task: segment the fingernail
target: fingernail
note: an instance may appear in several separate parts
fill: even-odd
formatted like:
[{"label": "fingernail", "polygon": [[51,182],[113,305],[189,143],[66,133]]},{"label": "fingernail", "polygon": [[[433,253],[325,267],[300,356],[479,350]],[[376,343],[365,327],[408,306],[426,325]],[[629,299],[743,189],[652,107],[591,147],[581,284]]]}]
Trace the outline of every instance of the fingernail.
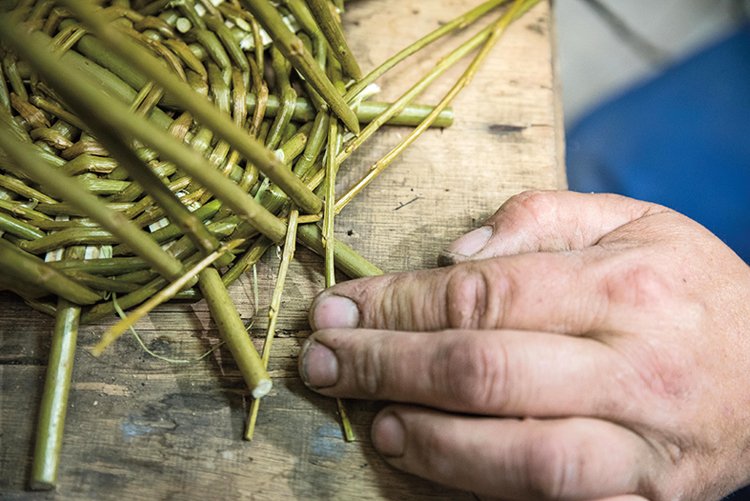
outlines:
[{"label": "fingernail", "polygon": [[357,306],[351,299],[337,295],[325,293],[315,301],[310,317],[310,322],[314,330],[333,328],[354,328],[358,326],[359,322],[359,311]]},{"label": "fingernail", "polygon": [[403,456],[405,447],[405,428],[400,418],[395,414],[391,412],[387,412],[377,417],[372,428],[372,438],[373,444],[377,452],[386,457],[395,458]]},{"label": "fingernail", "polygon": [[439,258],[439,264],[443,265],[452,264],[456,261],[456,258],[472,256],[483,249],[492,235],[494,229],[490,226],[482,226],[464,235],[450,244],[447,249],[443,252]]},{"label": "fingernail", "polygon": [[313,388],[324,388],[332,386],[338,381],[339,373],[339,368],[338,361],[334,352],[327,347],[313,340],[308,339],[303,347],[300,359],[300,374],[304,383]]}]

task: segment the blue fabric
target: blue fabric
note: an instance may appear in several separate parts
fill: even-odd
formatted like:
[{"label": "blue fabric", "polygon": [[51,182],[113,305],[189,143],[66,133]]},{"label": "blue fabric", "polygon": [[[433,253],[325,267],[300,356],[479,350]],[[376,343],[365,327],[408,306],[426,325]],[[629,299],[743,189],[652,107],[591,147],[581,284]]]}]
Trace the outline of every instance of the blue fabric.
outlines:
[{"label": "blue fabric", "polygon": [[577,123],[568,131],[567,164],[571,190],[587,192],[613,192],[666,205],[700,222],[735,250],[745,261],[750,263],[750,25],[745,27],[616,98],[600,106]]}]

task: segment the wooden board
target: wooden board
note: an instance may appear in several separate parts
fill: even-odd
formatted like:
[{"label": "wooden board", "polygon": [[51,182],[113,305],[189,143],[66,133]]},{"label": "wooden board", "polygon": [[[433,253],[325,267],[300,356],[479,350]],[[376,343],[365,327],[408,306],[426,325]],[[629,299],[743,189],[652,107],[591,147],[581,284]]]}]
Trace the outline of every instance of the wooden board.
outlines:
[{"label": "wooden board", "polygon": [[[301,249],[289,279],[270,369],[275,385],[271,395],[263,401],[254,442],[241,440],[249,404],[247,393],[229,354],[222,348],[200,361],[180,365],[164,363],[145,354],[132,337],[123,338],[98,360],[86,351],[102,333],[103,325],[85,326],[80,334],[57,493],[29,493],[24,490],[28,482],[38,403],[41,394],[52,321],[35,312],[11,295],[0,293],[0,497],[7,499],[280,499],[472,498],[388,468],[372,449],[368,437],[369,424],[380,403],[353,402],[348,405],[358,439],[354,444],[342,441],[334,403],[307,390],[297,377],[296,355],[307,332],[306,308],[323,283],[320,259]],[[429,131],[339,217],[336,235],[386,271],[399,271],[433,266],[440,249],[493,212],[506,198],[525,189],[565,187],[554,77],[549,6],[543,3],[510,28],[468,89],[455,101],[456,121],[451,129]],[[478,3],[471,0],[431,0],[427,2],[403,2],[395,0],[362,0],[351,3],[345,19],[354,52],[366,71],[409,42]],[[174,358],[193,358],[218,343],[216,328],[209,318],[205,303],[165,305],[139,324],[137,329],[150,349]],[[259,347],[278,258],[269,254],[257,268],[259,304],[254,303],[252,277],[246,276],[230,290],[244,320],[249,321]],[[458,41],[453,37],[406,64],[405,68],[382,80],[385,98],[395,97]],[[347,163],[339,179],[341,188],[350,185],[369,165],[406,134],[406,129],[392,127]],[[419,101],[434,103],[459,72],[455,71]]]}]

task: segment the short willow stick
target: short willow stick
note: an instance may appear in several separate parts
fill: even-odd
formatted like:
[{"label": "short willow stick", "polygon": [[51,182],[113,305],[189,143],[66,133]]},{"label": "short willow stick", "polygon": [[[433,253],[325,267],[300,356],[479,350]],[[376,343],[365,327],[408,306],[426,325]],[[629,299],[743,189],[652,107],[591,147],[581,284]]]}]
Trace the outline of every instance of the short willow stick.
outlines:
[{"label": "short willow stick", "polygon": [[132,312],[126,317],[104,332],[99,342],[90,350],[94,356],[100,356],[103,350],[122,335],[138,321],[159,305],[171,299],[189,283],[193,278],[198,276],[204,269],[212,264],[228,252],[240,245],[243,241],[238,240],[225,243],[217,250],[205,257],[178,279],[171,283]]},{"label": "short willow stick", "polygon": [[440,111],[448,106],[453,100],[470,82],[481,64],[497,41],[512,21],[523,11],[527,10],[536,4],[539,0],[515,0],[511,8],[503,14],[500,19],[490,26],[489,34],[480,50],[462,75],[428,116],[415,128],[396,146],[383,157],[373,164],[366,175],[361,179],[345,194],[336,202],[336,214],[340,212],[346,205],[384,170],[410,145],[424,132],[439,115]]},{"label": "short willow stick", "polygon": [[[46,164],[37,153],[37,147],[30,143],[19,142],[7,133],[7,127],[0,127],[0,147],[15,163],[18,168],[23,170],[26,174],[85,213],[108,231],[116,236],[142,258],[149,263],[163,276],[171,279],[179,277],[182,271],[182,264],[166,252],[146,234],[121,214],[108,209],[102,201],[90,193],[75,180],[63,174],[57,169]],[[4,125],[7,114],[0,112],[0,125]]]},{"label": "short willow stick", "polygon": [[307,4],[314,15],[318,25],[328,41],[334,55],[341,65],[345,73],[354,79],[359,80],[362,76],[361,70],[347,42],[340,23],[331,10],[332,6],[328,0],[307,0]]},{"label": "short willow stick", "polygon": [[353,133],[357,134],[359,130],[359,124],[355,114],[337,91],[332,83],[326,76],[300,39],[286,26],[276,8],[267,0],[242,0],[243,5],[254,15],[259,22],[275,41],[279,49],[312,87],[320,94],[332,110]]},{"label": "short willow stick", "polygon": [[80,314],[80,307],[72,304],[64,299],[59,299],[45,380],[44,389],[40,406],[30,484],[32,490],[53,490],[56,485],[67,405],[74,360]]},{"label": "short willow stick", "polygon": [[221,336],[226,343],[253,397],[258,399],[268,394],[272,387],[272,382],[255,347],[252,342],[229,294],[222,281],[221,277],[215,268],[210,267],[202,271],[199,277],[200,289],[209,307],[212,318],[216,323]]},{"label": "short willow stick", "polygon": [[[189,85],[170,72],[164,70],[164,66],[153,56],[144,49],[128,39],[119,31],[106,22],[100,13],[95,13],[95,6],[87,0],[65,0],[65,4],[112,50],[161,86],[168,93],[177,99],[180,105],[190,112],[204,125],[210,128],[220,137],[255,165],[274,182],[280,186],[306,212],[315,213],[321,209],[321,201],[269,151],[246,131],[234,123],[229,116],[221,112],[209,101],[195,92]],[[357,118],[351,112],[355,122]]]},{"label": "short willow stick", "polygon": [[[269,308],[268,317],[269,321],[262,353],[262,358],[263,366],[267,369],[274,337],[278,316],[280,309],[284,286],[290,263],[293,257],[295,249],[298,217],[299,213],[297,209],[292,209],[289,214],[287,235],[284,246],[275,286]],[[254,399],[251,404],[246,432],[244,438],[249,441],[253,439],[260,403],[260,399]]]}]

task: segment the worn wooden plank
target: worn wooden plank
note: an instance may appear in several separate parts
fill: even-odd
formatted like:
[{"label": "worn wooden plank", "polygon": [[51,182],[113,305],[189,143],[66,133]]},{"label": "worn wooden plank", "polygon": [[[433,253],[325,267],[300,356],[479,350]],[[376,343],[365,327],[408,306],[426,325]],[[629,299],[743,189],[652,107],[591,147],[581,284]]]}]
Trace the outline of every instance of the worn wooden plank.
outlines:
[{"label": "worn wooden plank", "polygon": [[[471,499],[470,495],[452,491],[395,471],[378,458],[369,444],[367,428],[380,403],[350,403],[357,441],[351,445],[342,441],[333,402],[307,391],[296,376],[296,356],[306,332],[306,310],[315,292],[323,286],[321,261],[303,248],[292,267],[279,324],[281,334],[269,367],[276,387],[262,405],[254,443],[241,441],[249,401],[240,377],[226,350],[219,349],[201,361],[181,365],[167,364],[145,354],[131,336],[121,339],[99,360],[86,353],[103,329],[102,324],[81,329],[57,493],[26,493],[36,417],[52,323],[8,294],[0,294],[0,487],[3,499],[200,499],[358,498]],[[455,102],[456,125],[443,131],[429,131],[339,217],[337,236],[389,272],[433,266],[442,247],[492,213],[510,195],[529,188],[564,188],[548,6],[543,3],[510,29],[468,90]],[[419,3],[390,0],[354,1],[345,17],[352,48],[366,71],[403,45],[477,3],[470,0],[435,0]],[[175,358],[194,358],[219,342],[205,304],[167,304],[137,325],[143,340],[154,351]],[[230,290],[243,318],[249,323],[257,310],[252,331],[259,346],[278,259],[269,254],[258,267],[259,305],[255,304],[249,275]],[[341,188],[350,184],[380,155],[404,136],[406,129],[388,129],[348,162],[339,178]],[[381,81],[385,98],[391,98],[432,65],[457,39],[450,39]],[[433,103],[451,83],[445,80],[419,100]]]}]

